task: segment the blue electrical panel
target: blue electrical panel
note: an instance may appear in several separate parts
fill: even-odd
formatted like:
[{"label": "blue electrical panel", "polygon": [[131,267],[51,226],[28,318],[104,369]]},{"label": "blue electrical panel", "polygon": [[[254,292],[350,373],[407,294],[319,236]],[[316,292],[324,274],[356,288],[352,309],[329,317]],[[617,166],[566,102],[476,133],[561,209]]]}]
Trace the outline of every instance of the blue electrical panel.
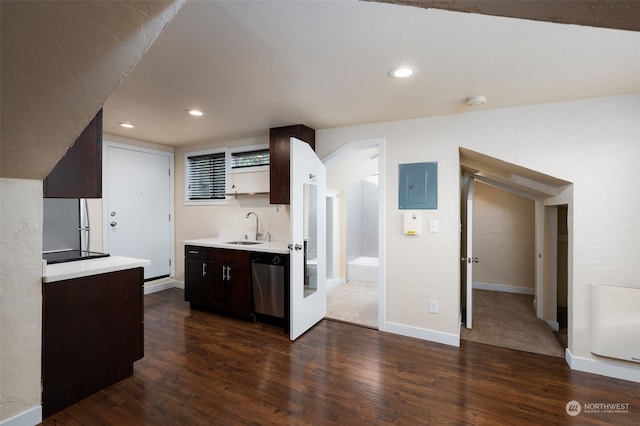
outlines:
[{"label": "blue electrical panel", "polygon": [[399,209],[437,209],[437,162],[425,162],[421,163],[399,164]]}]

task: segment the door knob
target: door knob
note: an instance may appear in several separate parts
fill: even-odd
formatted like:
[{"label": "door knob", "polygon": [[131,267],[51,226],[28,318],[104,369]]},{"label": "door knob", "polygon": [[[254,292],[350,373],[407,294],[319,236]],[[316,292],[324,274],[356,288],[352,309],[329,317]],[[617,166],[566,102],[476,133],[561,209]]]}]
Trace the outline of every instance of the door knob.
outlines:
[{"label": "door knob", "polygon": [[302,245],[298,244],[295,244],[294,248],[296,249],[294,250],[300,250],[302,249]]},{"label": "door knob", "polygon": [[112,221],[110,224],[110,226],[114,227],[118,224],[117,223],[116,221]]},{"label": "door knob", "polygon": [[474,259],[475,264],[476,263],[480,262],[479,261],[479,260],[476,256]]}]

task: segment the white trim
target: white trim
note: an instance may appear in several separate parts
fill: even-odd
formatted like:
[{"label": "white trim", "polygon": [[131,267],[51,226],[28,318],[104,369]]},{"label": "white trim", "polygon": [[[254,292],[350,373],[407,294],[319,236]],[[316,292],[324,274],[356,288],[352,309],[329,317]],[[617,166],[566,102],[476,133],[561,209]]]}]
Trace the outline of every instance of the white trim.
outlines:
[{"label": "white trim", "polygon": [[207,200],[184,200],[183,203],[186,206],[193,206],[202,205],[211,206],[228,205],[229,203],[227,195],[225,195],[225,199],[219,199],[213,200],[215,199]]},{"label": "white trim", "polygon": [[633,382],[640,383],[640,369],[635,365],[622,365],[616,361],[616,364],[604,360],[597,360],[578,357],[574,356],[569,349],[566,349],[565,358],[566,361],[572,370],[580,371],[604,376]]},{"label": "white trim", "polygon": [[335,278],[326,281],[326,291],[328,291],[334,288],[339,285],[347,283],[345,278]]},{"label": "white trim", "polygon": [[[174,204],[175,186],[175,178],[174,153],[160,150],[125,144],[125,143],[112,142],[105,139],[103,143],[102,161],[103,173],[108,169],[108,148],[111,147],[168,157],[169,163],[169,171],[171,179],[169,179],[169,204],[171,219],[171,224],[170,239],[169,243],[171,248],[170,253],[170,277],[175,277],[175,266],[176,262],[175,249],[175,209]],[[102,242],[104,251],[108,253],[108,202],[102,202],[103,218],[102,229],[103,233]],[[103,199],[108,195],[108,184],[107,179],[102,178],[102,186]]]},{"label": "white trim", "polygon": [[378,180],[383,183],[379,185],[378,240],[378,256],[379,260],[378,273],[378,328],[381,332],[386,330],[386,320],[385,316],[386,310],[385,306],[386,296],[385,267],[387,258],[385,249],[386,221],[385,215],[386,209],[386,171],[385,167],[386,159],[386,138],[378,138],[368,142],[377,144],[378,150]]},{"label": "white trim", "polygon": [[389,322],[385,322],[385,326],[384,331],[391,333],[424,340],[448,345],[458,347],[460,346],[460,334],[447,333],[426,329]]},{"label": "white trim", "polygon": [[544,233],[544,204],[540,201],[535,201],[534,206],[534,226],[535,240],[534,244],[535,256],[535,283],[534,306],[537,318],[543,318],[543,306],[544,284],[544,262],[543,255],[545,238]]},{"label": "white trim", "polygon": [[144,283],[144,295],[146,295],[166,290],[172,288],[177,288],[184,289],[184,283],[176,281],[170,278],[166,278],[157,280]]},{"label": "white trim", "polygon": [[521,294],[534,295],[536,290],[533,288],[522,287],[510,285],[502,284],[488,283],[476,282],[472,282],[472,288],[475,289],[494,291],[501,292]]},{"label": "white trim", "polygon": [[[267,150],[270,148],[269,143],[265,143],[261,144],[247,145],[241,146],[228,148],[228,154],[243,152],[258,151],[263,150]],[[207,152],[205,151],[200,151],[203,152]]]},{"label": "white trim", "polygon": [[559,322],[557,321],[553,321],[547,320],[546,322],[552,331],[557,332],[559,331]]},{"label": "white trim", "polygon": [[0,422],[0,426],[31,426],[39,424],[42,422],[42,407],[43,406],[39,405],[32,408]]}]

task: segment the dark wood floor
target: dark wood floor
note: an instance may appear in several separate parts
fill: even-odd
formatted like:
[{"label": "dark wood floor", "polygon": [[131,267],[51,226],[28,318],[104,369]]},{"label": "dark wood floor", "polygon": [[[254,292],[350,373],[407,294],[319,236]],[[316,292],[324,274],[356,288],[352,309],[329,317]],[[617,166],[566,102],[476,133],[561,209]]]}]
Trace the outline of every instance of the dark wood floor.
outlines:
[{"label": "dark wood floor", "polygon": [[[571,371],[562,359],[463,341],[460,349],[336,322],[323,321],[293,344],[275,327],[251,323],[190,309],[181,290],[172,289],[145,296],[145,358],[135,363],[134,375],[46,419],[44,425],[243,425],[300,424],[319,425],[400,424],[411,425],[448,423],[459,424],[595,424],[640,425],[640,384]],[[628,413],[581,413],[572,418],[564,409],[571,399],[582,403],[628,403]]]}]

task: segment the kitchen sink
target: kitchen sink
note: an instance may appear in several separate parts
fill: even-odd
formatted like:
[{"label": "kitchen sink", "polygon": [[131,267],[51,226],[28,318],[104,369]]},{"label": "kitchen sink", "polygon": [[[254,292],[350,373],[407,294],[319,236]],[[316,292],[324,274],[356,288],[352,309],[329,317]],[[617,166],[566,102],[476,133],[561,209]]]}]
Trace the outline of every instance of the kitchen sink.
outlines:
[{"label": "kitchen sink", "polygon": [[230,242],[227,242],[223,244],[242,245],[251,245],[262,244],[262,242],[252,241],[234,241]]}]

